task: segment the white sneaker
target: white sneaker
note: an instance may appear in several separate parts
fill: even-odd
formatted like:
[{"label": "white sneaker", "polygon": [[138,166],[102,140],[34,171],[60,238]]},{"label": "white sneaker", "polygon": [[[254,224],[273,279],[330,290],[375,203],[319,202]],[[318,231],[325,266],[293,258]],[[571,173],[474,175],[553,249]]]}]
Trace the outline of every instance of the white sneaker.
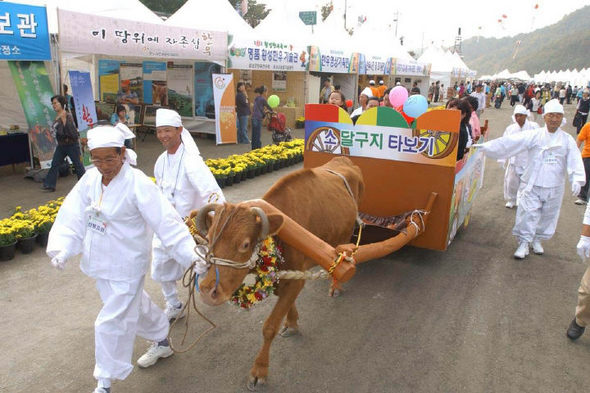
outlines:
[{"label": "white sneaker", "polygon": [[515,202],[510,201],[506,202],[505,207],[510,209],[514,208],[515,204],[513,203]]},{"label": "white sneaker", "polygon": [[177,307],[167,303],[166,309],[165,312],[167,319],[171,322],[176,319],[180,319],[184,317],[185,315],[182,302],[178,307]]},{"label": "white sneaker", "polygon": [[533,251],[535,254],[540,255],[544,254],[544,250],[539,240],[534,240],[532,244]]},{"label": "white sneaker", "polygon": [[577,205],[586,205],[587,203],[587,202],[579,198],[574,202]]},{"label": "white sneaker", "polygon": [[146,368],[151,366],[155,364],[160,358],[166,358],[172,356],[174,353],[170,346],[160,346],[157,342],[153,342],[147,352],[139,358],[137,362],[138,366],[142,368]]},{"label": "white sneaker", "polygon": [[92,392],[95,393],[110,393],[110,387],[109,390],[104,389],[106,388],[100,387],[96,387],[96,389]]},{"label": "white sneaker", "polygon": [[520,242],[519,246],[514,254],[514,258],[519,259],[524,259],[529,253],[529,244],[526,242]]}]

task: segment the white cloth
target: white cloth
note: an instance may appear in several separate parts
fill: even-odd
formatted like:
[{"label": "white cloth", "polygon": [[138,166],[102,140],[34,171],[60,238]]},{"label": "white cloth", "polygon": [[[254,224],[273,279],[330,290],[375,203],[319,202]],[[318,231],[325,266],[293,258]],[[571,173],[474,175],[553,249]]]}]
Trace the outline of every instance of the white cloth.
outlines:
[{"label": "white cloth", "polygon": [[[157,159],[154,169],[154,175],[156,179],[156,183],[164,195],[173,205],[181,217],[187,217],[192,210],[199,209],[209,202],[224,203],[225,199],[223,194],[211,172],[201,157],[181,144],[175,154],[162,153]],[[182,277],[185,268],[177,263],[164,246],[158,236],[154,236],[152,247],[152,265],[151,276],[157,282],[176,281]]]},{"label": "white cloth", "polygon": [[582,259],[583,260],[590,259],[590,237],[582,235],[581,235],[579,241],[577,245],[577,253]]},{"label": "white cloth", "polygon": [[363,95],[367,96],[369,98],[373,96],[372,90],[368,87],[365,87],[361,92],[360,94]]},{"label": "white cloth", "polygon": [[[102,176],[96,168],[90,169],[78,182],[63,202],[49,235],[47,253],[51,258],[63,251],[65,260],[82,252],[81,269],[88,276],[98,279],[125,281],[139,278],[147,272],[151,249],[152,236],[155,231],[165,245],[169,254],[186,268],[199,258],[194,250],[195,242],[181,218],[152,181],[140,171],[124,163],[120,171],[111,181],[107,187],[102,185]],[[105,233],[98,233],[102,227]]]},{"label": "white cloth", "polygon": [[[513,115],[520,114],[528,116],[530,115],[530,111],[527,110],[523,105],[519,104],[516,104],[514,108]],[[513,116],[513,121],[515,121],[514,118]]]},{"label": "white cloth", "polygon": [[523,192],[518,201],[518,205],[513,233],[520,241],[530,243],[534,240],[547,240],[551,238],[555,232],[559,216],[560,209],[562,202],[564,190],[563,184],[560,186],[549,188],[534,186],[530,191],[525,194]]},{"label": "white cloth", "polygon": [[518,192],[521,184],[520,178],[525,168],[516,167],[515,165],[508,164],[506,167],[504,177],[504,198],[506,202],[511,202],[516,205]]},{"label": "white cloth", "polygon": [[195,151],[196,153],[200,155],[200,152],[189,131],[184,128],[182,122],[181,117],[176,111],[169,109],[161,108],[156,111],[156,127],[168,126],[177,127],[183,127],[181,135],[181,139],[185,146],[187,150]]},{"label": "white cloth", "polygon": [[[561,105],[557,99],[553,99],[549,101],[544,105],[544,113],[559,113],[564,114],[564,110],[562,105]],[[561,95],[561,90],[560,93],[560,97],[564,98],[565,96],[565,92],[563,96],[563,97]]]},{"label": "white cloth", "polygon": [[483,92],[479,92],[479,93],[475,91],[476,92],[472,92],[470,95],[478,99],[478,107],[477,111],[480,112],[484,109],[485,109],[485,102],[486,98],[484,93]]},{"label": "white cloth", "polygon": [[[127,126],[119,122],[116,127],[110,126],[100,126],[90,129],[87,134],[89,151],[97,148],[112,147],[123,147],[126,139],[134,138],[135,136]],[[126,149],[125,156],[127,162],[132,165],[137,165],[137,155],[132,149]]]},{"label": "white cloth", "polygon": [[133,280],[123,281],[96,279],[96,286],[103,304],[95,322],[95,359],[94,378],[99,379],[125,379],[133,369],[131,362],[135,337],[137,335],[151,341],[161,341],[167,337],[169,327],[169,323],[163,311],[153,303],[148,295],[143,289],[145,276]]},{"label": "white cloth", "polygon": [[360,107],[359,107],[352,112],[350,116],[352,119],[354,116],[361,115],[363,113],[363,109],[361,105]]}]

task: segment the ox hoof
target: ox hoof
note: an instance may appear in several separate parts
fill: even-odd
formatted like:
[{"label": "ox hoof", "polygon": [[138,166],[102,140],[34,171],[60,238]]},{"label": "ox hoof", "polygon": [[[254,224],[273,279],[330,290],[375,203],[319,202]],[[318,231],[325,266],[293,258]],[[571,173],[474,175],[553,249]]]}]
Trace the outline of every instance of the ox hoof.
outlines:
[{"label": "ox hoof", "polygon": [[295,327],[296,328],[284,326],[280,331],[279,334],[282,337],[291,337],[299,334],[299,329]]},{"label": "ox hoof", "polygon": [[259,389],[265,385],[266,381],[265,377],[260,377],[250,376],[248,380],[247,387],[248,391],[259,391]]},{"label": "ox hoof", "polygon": [[342,291],[341,289],[334,288],[330,288],[328,293],[330,297],[339,297],[341,295]]}]

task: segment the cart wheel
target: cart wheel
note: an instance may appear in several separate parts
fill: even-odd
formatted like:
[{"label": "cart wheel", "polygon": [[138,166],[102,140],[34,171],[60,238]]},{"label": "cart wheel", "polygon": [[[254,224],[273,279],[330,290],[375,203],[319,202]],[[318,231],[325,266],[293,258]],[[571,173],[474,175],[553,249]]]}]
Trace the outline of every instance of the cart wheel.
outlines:
[{"label": "cart wheel", "polygon": [[458,138],[458,134],[449,132],[428,130],[418,130],[414,129],[413,132],[413,136],[424,137],[435,137],[434,153],[431,157],[427,152],[423,152],[422,155],[434,159],[441,159],[448,156],[453,150],[457,142]]},{"label": "cart wheel", "polygon": [[341,141],[340,132],[338,129],[331,127],[321,127],[312,132],[306,143],[306,150],[318,152],[323,152],[335,154],[349,155],[349,148],[341,146]]}]

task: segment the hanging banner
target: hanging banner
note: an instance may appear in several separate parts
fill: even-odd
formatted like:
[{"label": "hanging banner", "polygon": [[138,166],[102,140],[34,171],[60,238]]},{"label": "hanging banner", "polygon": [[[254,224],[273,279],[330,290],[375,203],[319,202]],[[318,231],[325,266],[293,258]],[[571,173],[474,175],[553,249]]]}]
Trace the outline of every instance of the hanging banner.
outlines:
[{"label": "hanging banner", "polygon": [[[98,121],[94,100],[90,75],[91,74],[87,72],[69,71],[69,75],[76,114],[78,129],[81,138],[86,138],[86,134],[87,130],[93,127]],[[86,146],[82,146],[82,153],[83,165],[87,167],[92,165],[90,158],[90,153]]]},{"label": "hanging banner", "polygon": [[178,64],[168,64],[167,76],[168,84],[168,99],[169,105],[173,108],[183,117],[193,117],[193,83],[192,81],[193,65]]},{"label": "hanging banner", "polygon": [[119,91],[119,70],[121,62],[116,60],[112,60],[100,59],[98,63],[100,101],[114,104],[117,100],[117,95]]},{"label": "hanging banner", "polygon": [[235,90],[233,80],[233,74],[212,74],[214,98],[215,102],[216,132],[216,144],[233,143],[237,143],[236,111],[235,110]]},{"label": "hanging banner", "polygon": [[143,67],[141,63],[122,63],[120,66],[120,89],[117,95],[117,103],[126,104],[139,104],[143,98]]},{"label": "hanging banner", "polygon": [[168,100],[167,93],[166,64],[165,62],[143,61],[143,102],[146,104],[151,104],[167,106]]},{"label": "hanging banner", "polygon": [[55,112],[51,105],[51,97],[54,95],[48,73],[43,62],[9,61],[9,66],[16,89],[23,108],[29,129],[28,133],[33,152],[33,156],[38,159],[41,168],[49,168],[57,143],[55,137],[50,130],[55,117]]},{"label": "hanging banner", "polygon": [[419,63],[413,60],[392,59],[391,75],[397,75],[420,76],[426,76],[430,75],[430,65]]},{"label": "hanging banner", "polygon": [[205,116],[209,118],[215,118],[215,108],[213,95],[212,74],[221,72],[221,68],[218,64],[203,62],[196,62],[194,65],[194,82],[195,108],[194,110],[195,116]]},{"label": "hanging banner", "polygon": [[46,8],[42,7],[4,2],[0,2],[0,60],[51,60],[50,46],[48,28]]},{"label": "hanging banner", "polygon": [[306,46],[296,45],[292,43],[266,40],[238,39],[234,39],[230,47],[227,63],[227,68],[238,69],[265,70],[288,71],[306,71],[307,63],[309,58]]},{"label": "hanging banner", "polygon": [[308,49],[309,56],[308,69],[309,71],[333,73],[349,73],[354,74],[359,73],[360,57],[360,53],[349,53],[344,51],[325,49],[320,50],[321,48],[317,46],[309,46]]},{"label": "hanging banner", "polygon": [[[374,75],[387,75],[390,73],[391,63],[391,58],[387,58],[378,56],[364,56],[364,70],[363,74]],[[359,74],[361,73],[359,69]]]},{"label": "hanging banner", "polygon": [[58,15],[60,38],[60,50],[65,52],[143,57],[174,58],[215,61],[225,61],[227,57],[227,33],[193,29],[160,24],[155,24],[74,12],[58,8]]}]

